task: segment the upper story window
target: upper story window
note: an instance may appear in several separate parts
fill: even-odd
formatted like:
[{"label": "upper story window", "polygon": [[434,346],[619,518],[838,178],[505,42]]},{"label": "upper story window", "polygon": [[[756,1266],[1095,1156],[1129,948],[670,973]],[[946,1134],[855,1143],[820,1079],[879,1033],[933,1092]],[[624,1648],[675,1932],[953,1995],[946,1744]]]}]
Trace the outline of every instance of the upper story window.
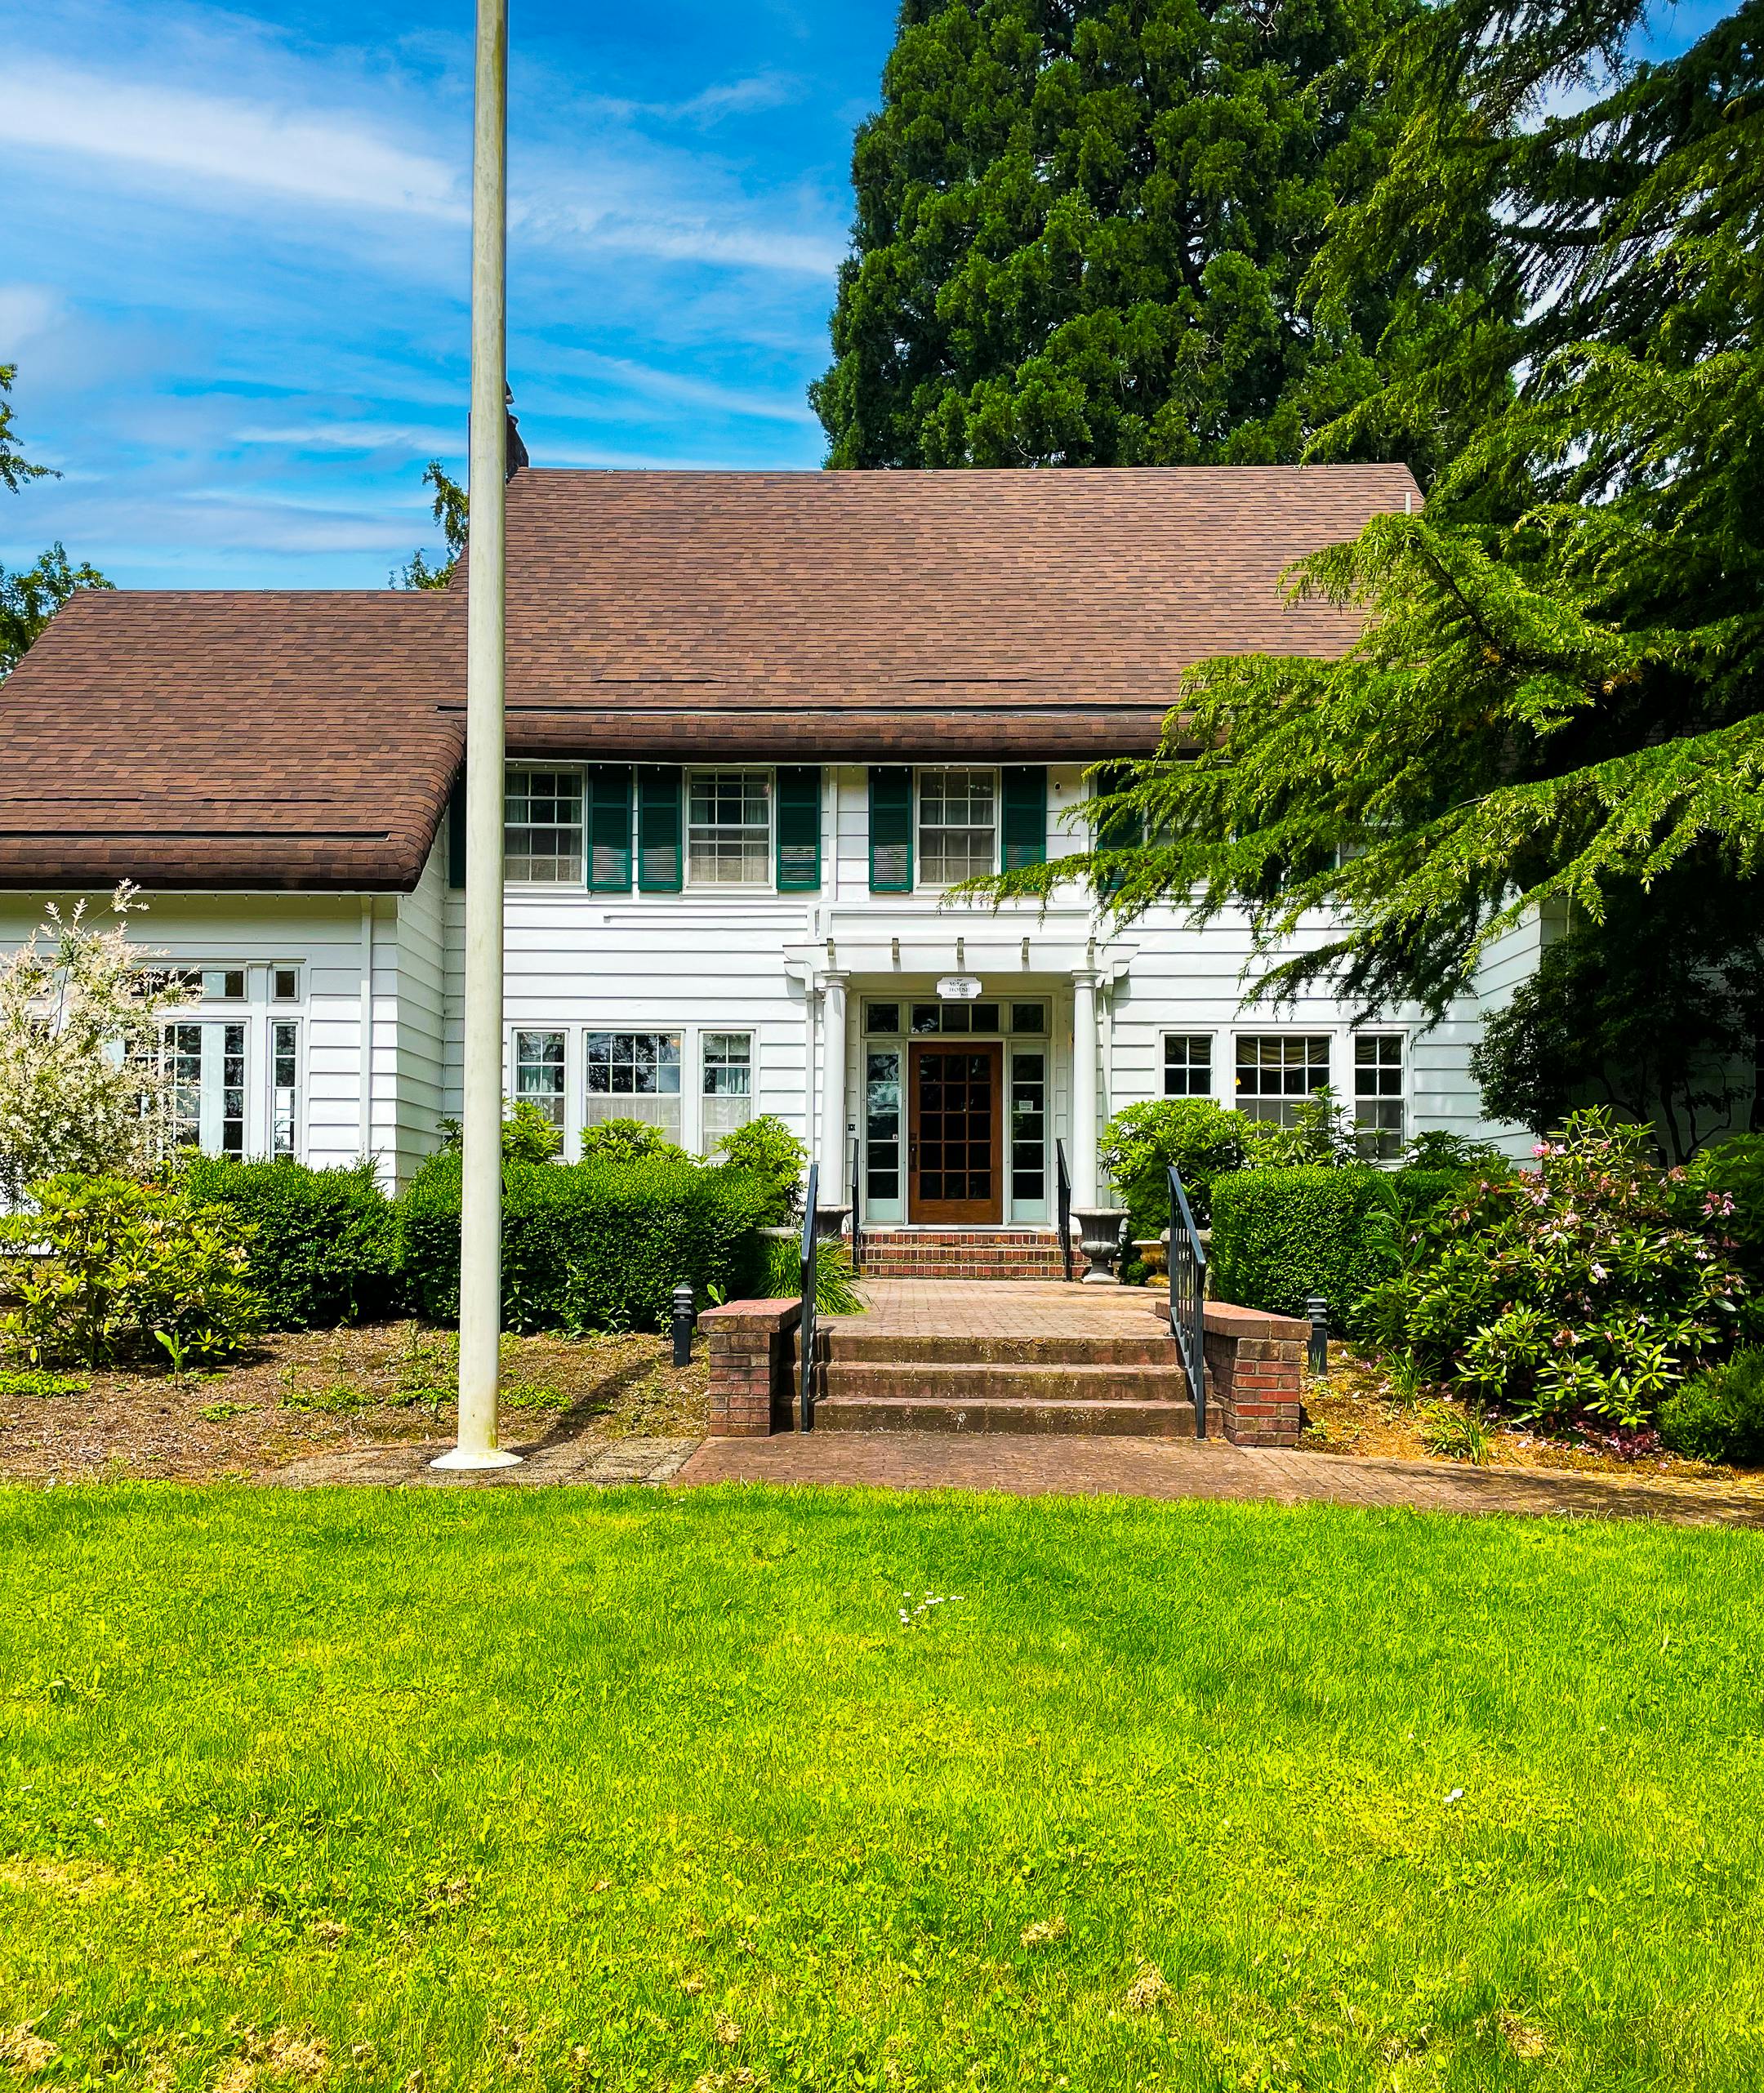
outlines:
[{"label": "upper story window", "polygon": [[769,780],[764,773],[719,771],[693,773],[689,778],[688,835],[688,875],[693,884],[768,887],[773,881]]},{"label": "upper story window", "polygon": [[918,850],[920,880],[926,884],[948,884],[992,873],[996,869],[998,814],[996,773],[989,770],[947,769],[921,771],[919,782]]},{"label": "upper story window", "polygon": [[583,875],[582,779],[580,773],[571,771],[511,770],[506,776],[505,794],[505,875],[510,881],[581,884]]}]

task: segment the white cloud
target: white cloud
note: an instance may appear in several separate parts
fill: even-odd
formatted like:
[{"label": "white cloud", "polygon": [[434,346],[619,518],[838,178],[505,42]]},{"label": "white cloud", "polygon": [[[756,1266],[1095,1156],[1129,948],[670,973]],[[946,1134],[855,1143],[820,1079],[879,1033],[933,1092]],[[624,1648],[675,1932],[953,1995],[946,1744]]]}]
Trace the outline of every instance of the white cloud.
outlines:
[{"label": "white cloud", "polygon": [[451,430],[413,424],[316,421],[301,424],[267,427],[251,426],[234,431],[234,440],[241,444],[334,451],[363,454],[385,450],[400,450],[427,456],[464,447],[464,425]]},{"label": "white cloud", "polygon": [[59,332],[65,320],[65,305],[59,295],[42,287],[24,283],[0,283],[0,362],[10,362],[38,342]]},{"label": "white cloud", "polygon": [[[553,349],[549,358],[546,376],[553,381],[572,372],[652,400],[700,407],[740,417],[793,423],[815,421],[798,387],[790,393],[768,393],[727,386],[630,360],[583,350]],[[551,397],[548,394],[530,400],[535,416],[546,413]],[[578,417],[584,410],[574,403],[568,412]]]},{"label": "white cloud", "polygon": [[122,161],[161,174],[271,192],[321,205],[457,220],[469,216],[459,174],[442,159],[399,145],[363,118],[228,98],[156,83],[109,79],[102,75],[25,60],[10,65],[6,143],[61,155]]}]

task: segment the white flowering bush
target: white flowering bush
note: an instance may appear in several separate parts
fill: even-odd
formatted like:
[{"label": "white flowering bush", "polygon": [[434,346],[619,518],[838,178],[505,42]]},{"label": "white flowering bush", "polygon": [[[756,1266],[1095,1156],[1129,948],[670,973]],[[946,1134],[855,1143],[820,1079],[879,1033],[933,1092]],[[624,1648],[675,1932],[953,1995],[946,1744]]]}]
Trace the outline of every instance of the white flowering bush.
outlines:
[{"label": "white flowering bush", "polygon": [[1512,1415],[1561,1427],[1588,1417],[1631,1435],[1650,1429],[1664,1400],[1692,1372],[1724,1356],[1754,1320],[1731,1234],[1732,1196],[1690,1185],[1683,1169],[1664,1170],[1650,1156],[1648,1134],[1597,1111],[1575,1115],[1561,1133],[1534,1150],[1535,1170],[1472,1182],[1432,1209],[1407,1235],[1400,1273],[1375,1288],[1361,1305],[1360,1319],[1375,1339],[1430,1380],[1452,1380]]},{"label": "white flowering bush", "polygon": [[83,901],[65,913],[51,902],[42,924],[20,949],[0,961],[0,1203],[16,1205],[33,1182],[64,1174],[142,1176],[161,1161],[167,1148],[172,1098],[157,1041],[162,1019],[194,1000],[197,991],[177,976],[153,964],[165,955],[142,948],[129,935],[129,919],[145,908],[133,887],[124,882],[110,899],[108,923],[89,921]]}]

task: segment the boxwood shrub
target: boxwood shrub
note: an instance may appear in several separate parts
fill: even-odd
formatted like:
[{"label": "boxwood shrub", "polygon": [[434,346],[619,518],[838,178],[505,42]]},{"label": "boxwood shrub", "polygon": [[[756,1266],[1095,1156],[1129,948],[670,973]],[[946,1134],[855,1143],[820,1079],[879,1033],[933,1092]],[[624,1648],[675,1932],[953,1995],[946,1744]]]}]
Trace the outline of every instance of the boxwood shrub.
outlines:
[{"label": "boxwood shrub", "polygon": [[1308,1167],[1257,1169],[1222,1175],[1212,1183],[1211,1289],[1217,1298],[1269,1312],[1303,1316],[1307,1297],[1318,1294],[1329,1302],[1334,1329],[1352,1329],[1355,1305],[1394,1264],[1398,1204],[1391,1174],[1368,1168]]},{"label": "boxwood shrub", "polygon": [[248,1252],[247,1275],[264,1300],[268,1328],[288,1329],[327,1327],[401,1313],[404,1306],[395,1209],[376,1182],[372,1164],[314,1169],[289,1161],[196,1158],[186,1165],[186,1184],[194,1199],[225,1208],[256,1227]]},{"label": "boxwood shrub", "polygon": [[[503,1315],[507,1327],[522,1329],[657,1329],[666,1325],[674,1286],[689,1280],[701,1303],[715,1287],[725,1298],[750,1294],[760,1282],[762,1249],[758,1231],[776,1197],[770,1185],[748,1172],[661,1158],[625,1161],[592,1159],[571,1165],[511,1164],[505,1167],[502,1266]],[[425,1163],[399,1204],[406,1285],[418,1312],[434,1322],[457,1321],[459,1290],[460,1168],[457,1156],[443,1154]]]}]

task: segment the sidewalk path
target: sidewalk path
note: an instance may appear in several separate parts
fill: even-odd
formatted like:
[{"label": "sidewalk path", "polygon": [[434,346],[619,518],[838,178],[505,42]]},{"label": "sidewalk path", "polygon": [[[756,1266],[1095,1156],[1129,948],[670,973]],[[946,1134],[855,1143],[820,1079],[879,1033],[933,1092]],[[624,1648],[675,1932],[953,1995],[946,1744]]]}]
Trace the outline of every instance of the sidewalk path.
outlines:
[{"label": "sidewalk path", "polygon": [[679,1486],[733,1482],[1004,1491],[1013,1494],[1102,1494],[1403,1507],[1432,1511],[1659,1519],[1674,1523],[1764,1525],[1764,1498],[1706,1487],[1545,1471],[1444,1467],[1431,1463],[1138,1438],[930,1434],[829,1433],[702,1441],[675,1478]]}]

